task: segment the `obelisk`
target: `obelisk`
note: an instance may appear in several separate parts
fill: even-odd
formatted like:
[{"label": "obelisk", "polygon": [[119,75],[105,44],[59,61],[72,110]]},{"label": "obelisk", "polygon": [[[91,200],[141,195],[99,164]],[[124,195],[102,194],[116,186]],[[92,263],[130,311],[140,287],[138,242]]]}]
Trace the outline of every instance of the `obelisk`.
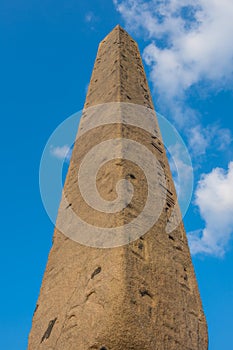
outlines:
[{"label": "obelisk", "polygon": [[[100,44],[86,99],[83,115],[74,147],[66,180],[51,249],[32,323],[28,346],[29,350],[195,350],[206,350],[208,346],[207,327],[186,237],[177,202],[177,197],[145,74],[137,43],[118,25]],[[98,160],[102,164],[95,176],[97,192],[103,198],[96,202],[86,200],[86,195],[92,196],[96,189],[88,185],[89,177],[96,173],[92,169]],[[155,172],[151,172],[149,162],[156,166]],[[97,209],[98,204],[102,204],[102,210]],[[156,161],[149,161],[151,154]],[[141,213],[147,211],[143,218]],[[109,152],[113,152],[113,156],[109,156]],[[118,195],[121,201],[117,203]]]}]

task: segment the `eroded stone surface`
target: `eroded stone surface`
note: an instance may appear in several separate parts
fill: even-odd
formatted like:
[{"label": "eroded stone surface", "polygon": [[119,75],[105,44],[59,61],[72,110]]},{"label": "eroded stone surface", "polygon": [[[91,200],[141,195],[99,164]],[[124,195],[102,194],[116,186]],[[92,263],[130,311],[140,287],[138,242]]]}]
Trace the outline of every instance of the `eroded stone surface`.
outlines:
[{"label": "eroded stone surface", "polygon": [[[64,188],[69,207],[60,209],[60,215],[70,208],[88,222],[101,227],[110,227],[123,226],[137,217],[143,208],[148,189],[145,176],[138,166],[124,159],[108,161],[100,170],[97,177],[97,187],[102,197],[110,201],[116,199],[116,184],[119,179],[126,178],[131,182],[135,190],[132,202],[115,216],[95,211],[84,202],[77,185],[77,171],[83,156],[99,141],[114,138],[127,138],[138,142],[148,148],[156,157],[160,165],[155,175],[160,182],[161,166],[166,176],[160,183],[165,197],[165,204],[159,219],[147,233],[135,241],[123,246],[109,249],[94,248],[82,245],[70,239],[55,229],[52,248],[50,252],[30,333],[28,349],[87,350],[202,350],[208,349],[207,328],[182,221],[171,233],[166,233],[166,227],[176,201],[176,194],[164,148],[156,121],[154,134],[132,125],[126,125],[121,121],[115,124],[99,126],[89,132],[89,137],[80,137],[74,148]],[[102,103],[119,102],[133,103],[153,109],[151,98],[137,45],[128,34],[118,26],[106,37],[100,45],[85,105],[86,109]],[[154,195],[154,207],[158,204],[161,192]],[[179,211],[174,214],[179,220]]]}]

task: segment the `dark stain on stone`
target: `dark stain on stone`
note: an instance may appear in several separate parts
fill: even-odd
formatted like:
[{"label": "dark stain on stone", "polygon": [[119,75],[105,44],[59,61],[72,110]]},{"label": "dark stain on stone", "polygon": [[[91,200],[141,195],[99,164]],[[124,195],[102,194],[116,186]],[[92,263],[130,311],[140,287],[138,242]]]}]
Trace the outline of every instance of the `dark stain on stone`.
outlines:
[{"label": "dark stain on stone", "polygon": [[98,274],[101,272],[101,267],[97,267],[94,271],[91,276],[91,280],[92,279]]},{"label": "dark stain on stone", "polygon": [[149,307],[148,309],[149,317],[153,316],[152,315],[152,307]]},{"label": "dark stain on stone", "polygon": [[146,296],[150,296],[148,297],[152,298],[152,296],[150,292],[146,289],[140,289],[139,291],[142,297]]},{"label": "dark stain on stone", "polygon": [[47,329],[44,334],[41,340],[41,344],[46,338],[47,340],[50,336],[54,325],[57,319],[56,317],[55,319],[51,320],[48,325]]},{"label": "dark stain on stone", "polygon": [[39,305],[37,303],[33,314],[34,315],[35,314],[37,310]]},{"label": "dark stain on stone", "polygon": [[139,242],[138,247],[141,251],[143,248],[144,247],[142,242]]}]

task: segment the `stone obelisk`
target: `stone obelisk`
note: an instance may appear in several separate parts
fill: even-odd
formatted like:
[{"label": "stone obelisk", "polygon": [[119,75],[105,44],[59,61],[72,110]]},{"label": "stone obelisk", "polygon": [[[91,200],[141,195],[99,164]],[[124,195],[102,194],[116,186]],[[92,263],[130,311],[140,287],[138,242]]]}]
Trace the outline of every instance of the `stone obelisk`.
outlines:
[{"label": "stone obelisk", "polygon": [[[206,350],[208,346],[207,327],[185,233],[179,210],[176,206],[177,198],[165,150],[160,133],[139,51],[136,42],[118,25],[100,44],[91,79],[77,139],[75,143],[65,184],[52,246],[33,319],[28,348],[30,350],[50,349],[61,350]],[[119,210],[99,210],[84,198],[86,194],[79,189],[79,179],[76,174],[81,170],[87,153],[94,150],[88,164],[95,164],[99,156],[95,155],[95,145],[103,143],[102,151],[104,159],[95,179],[98,192],[105,201],[103,205],[112,202],[115,206],[119,194],[122,201],[119,205]],[[134,159],[138,156],[140,164],[148,171],[147,154],[152,154],[156,158],[157,170],[146,175]],[[145,208],[149,211],[144,224],[133,224]],[[82,223],[87,222],[89,226],[74,226],[73,213],[80,218]],[[121,188],[121,192],[117,190],[118,180],[128,180]],[[141,156],[137,144],[141,144],[146,156]],[[115,157],[108,158],[107,150],[114,151]],[[149,225],[153,213],[157,213],[157,219]],[[154,119],[151,133],[149,125],[153,113]],[[83,172],[87,184],[90,172]],[[100,229],[105,229],[106,235],[100,236]],[[114,228],[121,228],[114,235]],[[130,144],[124,144],[125,140],[130,140]],[[151,178],[152,186],[147,185]],[[90,189],[86,185],[86,193]],[[150,203],[147,209],[147,199]],[[95,126],[90,128],[91,123]]]}]

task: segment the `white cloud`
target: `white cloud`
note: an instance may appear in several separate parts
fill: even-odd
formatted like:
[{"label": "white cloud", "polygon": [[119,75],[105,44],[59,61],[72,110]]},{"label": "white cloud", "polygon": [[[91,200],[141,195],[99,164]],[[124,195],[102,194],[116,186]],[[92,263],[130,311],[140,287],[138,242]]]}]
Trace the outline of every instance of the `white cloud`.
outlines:
[{"label": "white cloud", "polygon": [[197,126],[192,127],[188,130],[189,144],[193,154],[198,156],[206,154],[206,150],[211,143],[216,152],[216,150],[224,150],[229,146],[232,141],[231,133],[230,130],[221,128],[216,124],[209,125],[206,127],[204,127],[199,124],[195,125]]},{"label": "white cloud", "polygon": [[205,222],[205,229],[191,232],[188,235],[191,251],[193,254],[204,253],[219,256],[223,256],[226,251],[233,232],[233,162],[230,162],[227,171],[221,168],[215,168],[208,174],[202,175],[195,193],[195,204],[199,207],[200,213]]},{"label": "white cloud", "polygon": [[202,155],[206,153],[206,148],[208,147],[210,136],[208,130],[209,129],[203,129],[199,124],[189,130],[190,137],[189,142],[189,144],[194,154],[198,155]]},{"label": "white cloud", "polygon": [[92,22],[94,19],[95,18],[93,13],[92,12],[88,12],[85,16],[85,21],[88,23]]},{"label": "white cloud", "polygon": [[232,88],[233,68],[233,42],[232,38],[233,26],[233,0],[152,0],[148,1],[142,0],[112,0],[125,21],[127,28],[139,33],[151,41],[146,47],[143,54],[145,61],[149,66],[152,82],[158,95],[158,106],[162,108],[163,113],[165,105],[178,126],[186,130],[186,134],[192,135],[193,139],[189,138],[191,149],[194,150],[194,139],[196,143],[194,155],[203,155],[214,140],[214,147],[217,143],[218,150],[223,150],[231,141],[230,131],[212,126],[202,127],[198,114],[186,105],[186,99],[191,88],[204,82],[206,91],[218,90],[224,87]]},{"label": "white cloud", "polygon": [[62,159],[69,161],[71,156],[71,150],[68,145],[63,145],[65,146],[55,146],[57,147],[51,146],[51,147],[50,151],[51,155],[55,157],[55,158]]},{"label": "white cloud", "polygon": [[230,145],[232,141],[232,137],[231,133],[229,129],[219,129],[218,132],[218,140],[217,138],[218,144],[218,149],[220,150],[224,150]]},{"label": "white cloud", "polygon": [[90,11],[91,12],[87,12],[84,19],[87,24],[89,27],[89,29],[94,30],[95,30],[95,25],[98,20],[98,16],[97,18],[94,13]]},{"label": "white cloud", "polygon": [[[144,52],[144,56],[147,63],[151,65],[152,69],[152,77],[161,93],[165,94],[171,98],[175,96],[182,96],[188,88],[197,83],[203,79],[214,81],[215,84],[223,85],[233,73],[233,43],[232,39],[233,25],[233,4],[232,0],[171,0],[164,1],[156,0],[147,1],[137,0],[124,0],[122,1],[114,0],[115,5],[125,20],[128,27],[137,31],[143,29],[152,41],[146,48]],[[162,39],[164,43],[159,42],[158,39]]]}]

